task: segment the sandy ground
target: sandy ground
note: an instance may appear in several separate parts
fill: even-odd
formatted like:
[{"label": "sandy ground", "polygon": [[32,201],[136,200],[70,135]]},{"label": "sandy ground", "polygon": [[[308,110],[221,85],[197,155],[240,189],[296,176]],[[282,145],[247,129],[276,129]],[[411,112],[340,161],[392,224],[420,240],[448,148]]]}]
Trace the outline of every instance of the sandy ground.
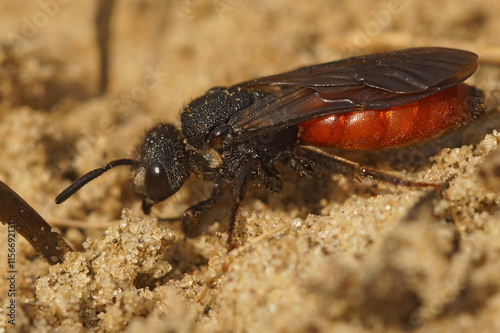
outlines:
[{"label": "sandy ground", "polygon": [[[377,331],[454,332],[499,332],[500,328],[500,218],[498,210],[500,183],[499,117],[495,109],[500,73],[499,1],[361,1],[319,0],[303,2],[251,0],[175,1],[145,0],[117,1],[111,23],[109,90],[99,96],[99,64],[94,22],[96,1],[47,0],[0,2],[0,179],[8,184],[53,225],[58,227],[76,251],[67,255],[64,263],[50,267],[21,236],[16,239],[16,326],[7,323],[8,288],[6,269],[0,269],[1,326],[11,331],[202,332],[373,332]],[[54,203],[55,196],[79,176],[113,159],[132,156],[147,128],[159,121],[176,121],[181,107],[213,86],[226,85],[311,64],[330,61],[354,55],[417,46],[442,46],[466,49],[480,54],[480,69],[469,82],[487,91],[489,115],[464,129],[416,147],[366,154],[349,154],[345,156],[404,177],[431,182],[443,182],[453,177],[449,189],[439,193],[367,182],[361,183],[340,177],[310,181],[287,175],[284,192],[273,196],[258,189],[250,191],[241,212],[237,234],[241,247],[226,254],[226,217],[229,206],[226,199],[207,216],[192,239],[183,236],[179,222],[160,222],[141,213],[139,198],[132,193],[127,168],[113,169],[58,207]],[[152,216],[173,217],[208,194],[211,186],[194,178],[176,198],[154,208]],[[0,226],[0,263],[7,263],[7,229]]]}]

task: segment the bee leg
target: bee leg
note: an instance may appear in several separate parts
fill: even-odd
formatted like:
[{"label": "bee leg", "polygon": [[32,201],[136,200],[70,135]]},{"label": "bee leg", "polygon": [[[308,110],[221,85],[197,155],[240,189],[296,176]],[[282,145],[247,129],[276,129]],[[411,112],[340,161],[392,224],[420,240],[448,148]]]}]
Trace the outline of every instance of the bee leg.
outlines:
[{"label": "bee leg", "polygon": [[312,167],[320,167],[324,172],[334,174],[340,174],[357,179],[371,179],[395,185],[417,187],[432,187],[438,190],[442,188],[442,185],[407,180],[393,175],[362,166],[357,163],[325,152],[318,148],[311,146],[298,146],[295,151],[296,155],[309,161]]},{"label": "bee leg", "polygon": [[280,192],[282,189],[282,181],[280,180],[278,171],[274,167],[273,165],[267,165],[261,164],[257,169],[257,173],[261,182],[262,182],[267,189],[273,192]]},{"label": "bee leg", "polygon": [[237,246],[234,242],[233,237],[236,224],[236,220],[238,213],[245,191],[247,179],[255,164],[255,159],[251,158],[241,169],[233,181],[231,185],[233,200],[233,204],[231,208],[229,220],[228,225],[228,237],[227,239],[228,251],[234,250]]},{"label": "bee leg", "polygon": [[182,219],[182,230],[186,235],[190,235],[198,223],[198,217],[202,215],[213,207],[217,201],[220,195],[221,189],[221,185],[218,180],[215,184],[210,197],[196,204],[185,210]]}]

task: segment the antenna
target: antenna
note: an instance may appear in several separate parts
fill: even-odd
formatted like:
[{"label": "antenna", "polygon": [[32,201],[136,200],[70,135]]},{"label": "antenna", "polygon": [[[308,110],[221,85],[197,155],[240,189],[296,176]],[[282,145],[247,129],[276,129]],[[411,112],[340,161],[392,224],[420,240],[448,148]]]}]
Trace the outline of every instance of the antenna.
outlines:
[{"label": "antenna", "polygon": [[133,165],[137,163],[137,161],[130,159],[119,159],[110,162],[104,166],[97,169],[91,171],[81,177],[63,191],[56,197],[55,202],[57,204],[61,204],[74,194],[85,185],[94,179],[100,176],[105,172],[117,166],[124,165]]}]

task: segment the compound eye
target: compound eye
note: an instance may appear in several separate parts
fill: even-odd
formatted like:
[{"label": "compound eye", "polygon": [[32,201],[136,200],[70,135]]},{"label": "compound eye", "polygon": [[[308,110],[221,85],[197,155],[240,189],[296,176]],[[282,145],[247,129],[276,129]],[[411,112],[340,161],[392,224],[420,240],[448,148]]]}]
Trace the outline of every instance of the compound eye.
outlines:
[{"label": "compound eye", "polygon": [[158,162],[153,162],[146,171],[145,180],[145,193],[149,199],[155,202],[159,202],[164,200],[171,196],[172,194],[166,174],[164,169],[162,165]]}]

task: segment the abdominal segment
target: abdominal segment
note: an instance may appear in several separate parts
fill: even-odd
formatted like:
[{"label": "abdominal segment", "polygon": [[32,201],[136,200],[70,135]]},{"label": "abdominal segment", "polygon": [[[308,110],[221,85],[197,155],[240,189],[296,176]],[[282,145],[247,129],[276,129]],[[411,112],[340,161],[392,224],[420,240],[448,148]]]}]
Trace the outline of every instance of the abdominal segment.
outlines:
[{"label": "abdominal segment", "polygon": [[299,135],[302,143],[325,147],[332,147],[351,150],[375,150],[393,147],[401,147],[438,136],[447,130],[465,123],[475,114],[476,110],[482,103],[482,96],[478,90],[465,84],[459,84],[422,99],[418,101],[403,105],[384,109],[359,111],[329,115],[304,122],[299,125]]}]

